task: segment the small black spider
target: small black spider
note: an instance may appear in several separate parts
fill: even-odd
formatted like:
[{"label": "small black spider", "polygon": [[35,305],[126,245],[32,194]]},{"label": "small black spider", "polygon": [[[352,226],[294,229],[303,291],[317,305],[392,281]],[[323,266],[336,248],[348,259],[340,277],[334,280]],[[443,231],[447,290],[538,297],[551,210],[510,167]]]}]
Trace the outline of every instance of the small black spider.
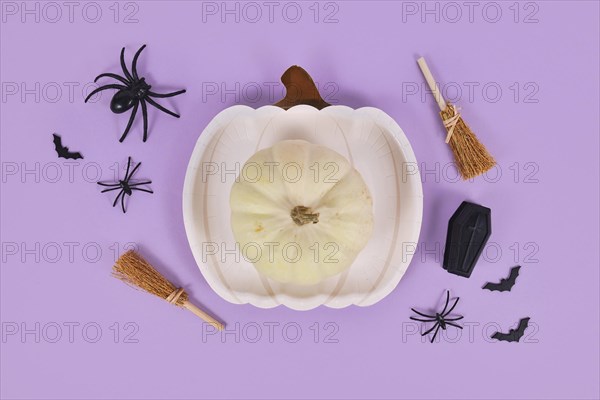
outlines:
[{"label": "small black spider", "polygon": [[447,292],[445,306],[441,312],[434,315],[430,315],[422,313],[418,311],[413,308],[411,310],[422,317],[426,317],[428,319],[422,319],[410,316],[410,319],[421,322],[435,322],[432,328],[431,328],[420,335],[424,336],[428,334],[435,329],[434,336],[430,339],[432,344],[440,328],[446,331],[447,325],[453,326],[460,329],[463,329],[462,326],[448,321],[455,321],[459,320],[463,318],[463,316],[452,318],[446,318],[453,310],[456,306],[459,300],[458,296],[449,310],[447,310],[450,298],[449,290]]},{"label": "small black spider", "polygon": [[179,115],[165,108],[153,100],[151,97],[162,98],[172,97],[186,92],[186,90],[180,90],[175,92],[164,94],[155,93],[151,91],[151,85],[147,84],[144,77],[138,77],[137,68],[137,61],[140,54],[147,45],[143,45],[134,56],[132,64],[132,72],[130,73],[125,64],[124,56],[125,48],[122,49],[120,56],[120,62],[125,77],[111,73],[103,73],[97,76],[94,81],[95,82],[102,77],[109,77],[117,80],[125,84],[110,84],[97,88],[90,93],[85,100],[85,103],[95,94],[103,90],[110,89],[118,89],[111,101],[110,107],[112,112],[118,114],[123,113],[132,108],[133,108],[129,121],[123,134],[119,140],[121,143],[125,139],[134,121],[139,105],[141,104],[144,128],[143,142],[147,141],[148,126],[147,107],[146,102],[160,110],[174,117],[179,118]]},{"label": "small black spider", "polygon": [[139,188],[136,186],[144,185],[153,183],[150,180],[141,182],[133,183],[129,183],[129,182],[136,171],[140,166],[141,162],[136,165],[130,173],[131,156],[129,157],[125,176],[123,180],[120,180],[116,183],[107,183],[97,182],[98,185],[104,186],[109,188],[101,191],[101,193],[121,189],[121,190],[115,199],[113,203],[113,207],[115,207],[120,197],[121,199],[121,204],[123,213],[126,213],[125,205],[124,203],[125,195],[131,196],[134,190],[150,193],[154,192],[151,190]]}]

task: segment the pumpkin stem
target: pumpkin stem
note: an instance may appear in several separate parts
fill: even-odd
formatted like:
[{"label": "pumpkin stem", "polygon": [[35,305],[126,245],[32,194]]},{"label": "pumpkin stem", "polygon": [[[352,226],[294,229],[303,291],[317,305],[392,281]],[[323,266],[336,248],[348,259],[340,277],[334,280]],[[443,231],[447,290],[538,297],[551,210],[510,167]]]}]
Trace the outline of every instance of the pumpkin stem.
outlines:
[{"label": "pumpkin stem", "polygon": [[314,224],[319,222],[319,213],[312,213],[312,209],[308,207],[302,206],[295,206],[291,211],[290,215],[293,221],[299,226],[301,226],[310,223]]}]

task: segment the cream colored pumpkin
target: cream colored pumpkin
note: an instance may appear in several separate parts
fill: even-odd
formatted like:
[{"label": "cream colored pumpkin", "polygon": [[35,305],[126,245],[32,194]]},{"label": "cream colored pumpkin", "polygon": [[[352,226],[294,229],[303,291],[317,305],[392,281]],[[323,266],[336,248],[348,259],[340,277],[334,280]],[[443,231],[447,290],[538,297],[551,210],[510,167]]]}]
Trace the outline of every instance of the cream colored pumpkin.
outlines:
[{"label": "cream colored pumpkin", "polygon": [[372,233],[373,223],[372,198],[362,177],[343,156],[325,147],[300,140],[287,140],[257,152],[241,168],[239,177],[233,185],[230,197],[232,230],[241,252],[265,276],[284,283],[315,284],[348,268],[367,243]]}]

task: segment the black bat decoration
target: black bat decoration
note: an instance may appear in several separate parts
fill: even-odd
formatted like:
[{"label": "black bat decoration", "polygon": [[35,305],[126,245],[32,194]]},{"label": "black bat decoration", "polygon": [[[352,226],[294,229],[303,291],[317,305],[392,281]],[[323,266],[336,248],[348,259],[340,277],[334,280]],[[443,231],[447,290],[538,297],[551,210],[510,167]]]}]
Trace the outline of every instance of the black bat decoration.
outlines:
[{"label": "black bat decoration", "polygon": [[61,137],[57,134],[53,134],[53,142],[55,146],[55,150],[59,158],[72,159],[84,159],[80,152],[69,152],[68,147],[63,146]]},{"label": "black bat decoration", "polygon": [[510,329],[508,333],[497,332],[492,335],[491,338],[496,339],[500,341],[513,342],[519,342],[525,331],[528,326],[529,319],[531,318],[527,317],[526,318],[522,318],[519,322],[517,329]]},{"label": "black bat decoration", "polygon": [[514,266],[510,271],[509,278],[502,278],[499,283],[493,283],[487,282],[483,287],[483,289],[487,289],[491,291],[498,291],[502,292],[507,291],[511,291],[512,287],[515,285],[517,277],[519,276],[519,271],[522,266]]}]

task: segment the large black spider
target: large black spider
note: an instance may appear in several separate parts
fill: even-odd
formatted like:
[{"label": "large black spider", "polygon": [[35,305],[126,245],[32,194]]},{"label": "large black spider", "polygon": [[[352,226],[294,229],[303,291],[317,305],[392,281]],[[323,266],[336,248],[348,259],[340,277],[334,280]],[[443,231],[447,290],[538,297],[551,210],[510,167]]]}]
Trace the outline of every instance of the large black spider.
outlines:
[{"label": "large black spider", "polygon": [[124,56],[125,48],[122,48],[120,56],[120,62],[125,77],[111,73],[102,73],[95,78],[94,82],[103,77],[109,77],[118,80],[124,84],[110,84],[102,86],[92,91],[85,100],[86,103],[94,94],[107,89],[118,89],[111,101],[110,107],[112,112],[118,114],[123,113],[132,108],[133,108],[129,121],[123,134],[118,142],[123,142],[129,131],[135,118],[139,105],[141,105],[144,127],[143,142],[147,140],[148,127],[147,108],[146,102],[160,110],[174,117],[178,118],[181,116],[165,108],[153,100],[151,97],[162,98],[172,97],[186,92],[186,90],[180,90],[175,92],[163,94],[156,93],[151,91],[151,85],[147,84],[144,77],[139,78],[137,70],[137,60],[146,45],[143,45],[134,56],[132,64],[132,72],[130,73],[125,64]]},{"label": "large black spider", "polygon": [[431,328],[420,335],[424,336],[428,334],[435,329],[434,336],[430,339],[432,344],[440,328],[446,331],[447,325],[453,326],[460,329],[463,329],[462,326],[448,321],[455,321],[459,320],[463,318],[463,316],[452,318],[446,318],[453,310],[456,306],[460,298],[457,297],[452,306],[447,310],[450,298],[450,294],[448,290],[447,293],[445,305],[441,312],[434,315],[429,315],[418,311],[413,308],[411,308],[412,311],[421,316],[428,319],[422,319],[415,317],[410,317],[411,320],[422,322],[435,322],[432,328]]},{"label": "large black spider", "polygon": [[121,190],[115,199],[113,203],[113,207],[115,207],[120,197],[121,199],[121,205],[123,213],[126,213],[125,205],[124,203],[125,195],[131,196],[134,190],[150,193],[154,192],[151,190],[139,188],[136,186],[144,185],[153,183],[150,180],[146,181],[133,183],[129,183],[129,182],[134,174],[140,166],[141,162],[136,165],[130,173],[131,156],[130,158],[129,156],[126,173],[124,179],[119,181],[115,183],[107,183],[97,182],[98,185],[104,186],[109,188],[101,191],[101,193],[121,189]]}]

